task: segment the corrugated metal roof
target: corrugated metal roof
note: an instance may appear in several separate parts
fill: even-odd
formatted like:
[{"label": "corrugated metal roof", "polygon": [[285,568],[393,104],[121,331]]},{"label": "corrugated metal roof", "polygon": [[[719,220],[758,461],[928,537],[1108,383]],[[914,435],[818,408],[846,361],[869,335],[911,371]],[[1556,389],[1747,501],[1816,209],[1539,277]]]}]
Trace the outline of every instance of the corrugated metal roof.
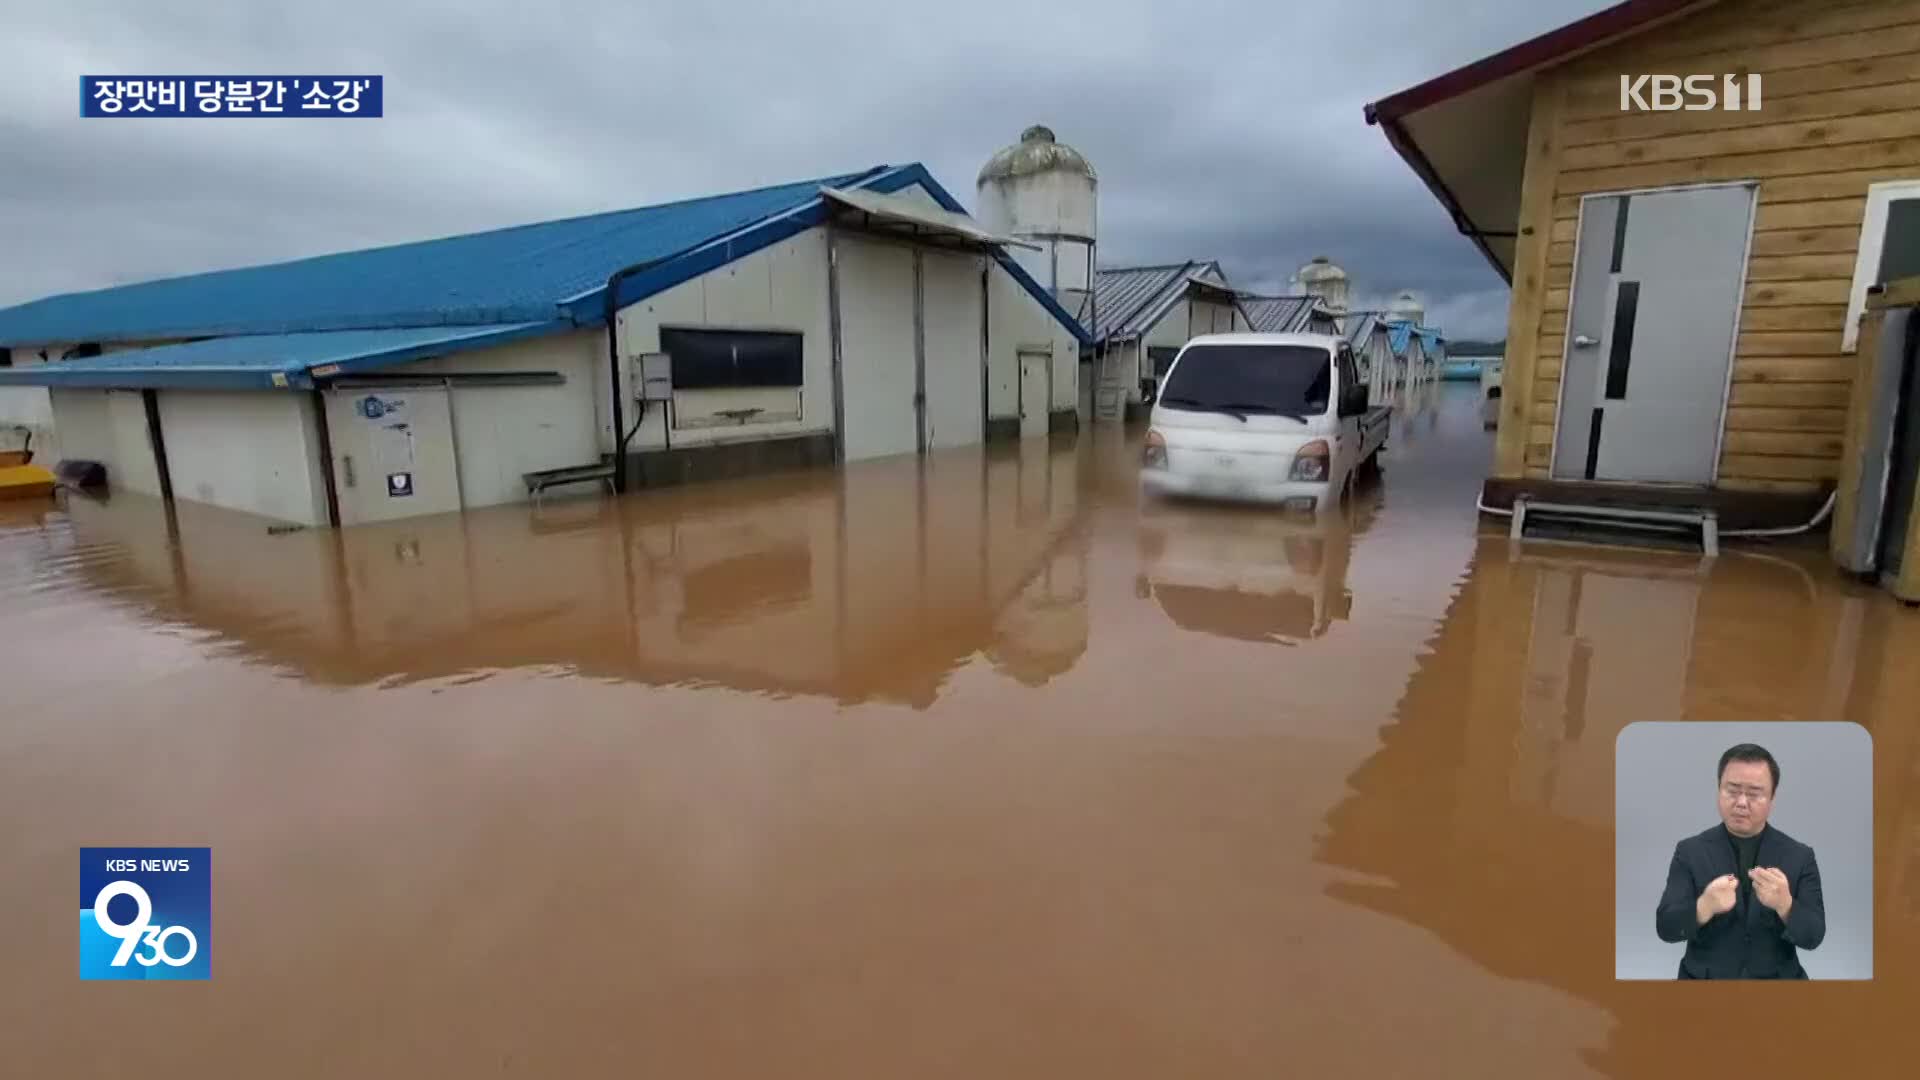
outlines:
[{"label": "corrugated metal roof", "polygon": [[602,286],[615,269],[658,255],[664,255],[804,202],[817,194],[817,181],[712,198],[240,269],[185,276],[39,300],[0,312],[0,341],[108,341],[158,337],[536,321],[559,317],[561,301]]},{"label": "corrugated metal roof", "polygon": [[[917,163],[648,208],[54,297],[0,310],[0,343],[39,344],[189,337],[216,339],[96,358],[79,367],[29,365],[9,370],[5,382],[38,385],[272,385],[270,375],[336,364],[376,366],[521,335],[603,324],[608,278],[625,267],[646,266],[621,282],[615,303],[626,306],[828,220],[824,187],[850,183],[871,192],[892,193],[918,184],[950,215],[965,209]],[[1014,280],[1084,344],[1092,340],[1086,329],[1003,250],[993,256]],[[388,338],[345,331],[427,330]],[[424,351],[402,356],[416,339]]]},{"label": "corrugated metal roof", "polygon": [[1389,346],[1392,352],[1396,357],[1404,356],[1407,352],[1413,331],[1413,325],[1408,322],[1387,322]]},{"label": "corrugated metal roof", "polygon": [[1440,353],[1443,339],[1438,330],[1429,327],[1419,326],[1407,321],[1389,321],[1388,325],[1390,346],[1395,356],[1404,356],[1413,337],[1417,334],[1422,344],[1423,353],[1429,356],[1436,356]]},{"label": "corrugated metal roof", "polygon": [[480,326],[353,330],[275,335],[242,335],[105,354],[101,356],[0,369],[0,385],[18,384],[81,387],[303,388],[313,385],[309,372],[317,368],[324,377],[483,347],[574,328],[568,321],[548,321]]},{"label": "corrugated metal roof", "polygon": [[224,335],[535,321],[560,318],[564,301],[601,289],[619,268],[677,252],[818,199],[820,186],[849,184],[879,171],[847,174],[680,202],[251,267],[183,276],[41,299],[0,311],[0,343],[95,342]]},{"label": "corrugated metal roof", "polygon": [[1380,324],[1377,314],[1372,312],[1350,312],[1346,318],[1345,327],[1348,341],[1356,349],[1364,348],[1368,338]]},{"label": "corrugated metal roof", "polygon": [[1222,289],[1225,279],[1217,263],[1210,261],[1190,261],[1181,263],[1097,270],[1095,280],[1095,324],[1092,335],[1095,340],[1124,340],[1143,334],[1151,328],[1177,298],[1178,291],[1189,279],[1206,279],[1201,282]]},{"label": "corrugated metal roof", "polygon": [[1255,332],[1303,332],[1309,329],[1316,299],[1311,296],[1293,296],[1263,297],[1242,294],[1239,302]]}]

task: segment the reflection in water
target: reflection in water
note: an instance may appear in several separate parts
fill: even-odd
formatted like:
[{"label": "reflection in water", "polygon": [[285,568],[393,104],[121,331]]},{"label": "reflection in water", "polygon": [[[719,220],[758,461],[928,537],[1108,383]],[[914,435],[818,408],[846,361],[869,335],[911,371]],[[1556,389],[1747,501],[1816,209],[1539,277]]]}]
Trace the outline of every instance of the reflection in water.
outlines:
[{"label": "reflection in water", "polygon": [[[1490,452],[1473,385],[1397,416],[1384,482],[1324,522],[1138,500],[1135,439],[1097,428],[1078,439],[820,472],[359,528],[269,536],[254,519],[127,498],[55,511],[0,507],[0,847],[10,858],[0,908],[9,1076],[427,1075],[960,1076],[1665,1076],[1750,1067],[1711,1032],[1765,1031],[1767,1069],[1900,1076],[1916,1048],[1916,976],[1893,958],[1920,953],[1920,620],[1880,595],[1839,584],[1813,551],[1717,560],[1531,543],[1516,551],[1472,507]],[[1859,719],[1876,735],[1876,981],[1775,993],[1612,982],[1612,746],[1626,722],[1659,719]],[[103,839],[214,847],[215,978],[194,992],[99,995],[70,973],[74,851]]]},{"label": "reflection in water", "polygon": [[1291,644],[1322,636],[1335,621],[1348,619],[1353,603],[1347,577],[1354,536],[1369,526],[1377,503],[1364,499],[1323,516],[1280,514],[1269,510],[1204,505],[1190,502],[1152,501],[1143,506],[1138,534],[1142,567],[1135,586],[1139,595],[1153,598],[1172,621],[1184,629],[1242,640]]},{"label": "reflection in water", "polygon": [[1041,445],[862,468],[856,485],[827,472],[623,501],[552,502],[537,515],[517,510],[270,536],[251,517],[184,505],[173,520],[152,500],[72,501],[65,524],[72,544],[90,553],[71,570],[89,585],[136,603],[164,622],[215,634],[220,648],[322,681],[349,685],[479,676],[502,669],[540,667],[653,684],[712,683],[743,689],[930,704],[948,673],[981,651],[1030,686],[1068,670],[1086,647],[1084,547],[1074,453]]},{"label": "reflection in water", "polygon": [[[1557,545],[1529,545],[1517,552],[1490,531],[1481,538],[1473,570],[1383,734],[1383,746],[1351,778],[1353,792],[1329,815],[1318,858],[1372,878],[1333,884],[1331,896],[1427,929],[1495,973],[1572,992],[1613,1014],[1609,1044],[1582,1056],[1612,1076],[1692,1075],[1725,1064],[1725,1046],[1700,1030],[1767,1030],[1769,1068],[1889,1076],[1890,1041],[1918,1004],[1911,966],[1888,965],[1873,986],[1837,985],[1787,996],[1747,985],[1688,996],[1683,1022],[1663,989],[1613,981],[1613,750],[1621,728],[1639,720],[1854,720],[1873,731],[1876,754],[1876,951],[1884,957],[1920,954],[1920,922],[1913,871],[1920,838],[1920,799],[1914,795],[1920,750],[1912,725],[1920,675],[1909,659],[1920,649],[1920,621],[1874,594],[1838,585],[1813,551],[1786,558],[1733,554],[1705,566],[1693,558]],[[1805,1033],[1797,1045],[1779,1035]]]}]

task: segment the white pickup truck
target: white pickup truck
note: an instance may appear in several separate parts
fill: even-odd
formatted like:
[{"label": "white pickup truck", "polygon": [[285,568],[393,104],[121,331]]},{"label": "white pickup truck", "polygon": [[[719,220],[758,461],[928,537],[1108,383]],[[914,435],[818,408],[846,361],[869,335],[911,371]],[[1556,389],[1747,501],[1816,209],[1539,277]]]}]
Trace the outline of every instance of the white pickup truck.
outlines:
[{"label": "white pickup truck", "polygon": [[1319,512],[1338,504],[1361,474],[1376,468],[1390,429],[1391,407],[1372,405],[1348,342],[1334,335],[1234,333],[1205,335],[1192,339],[1172,362],[1152,410],[1141,475],[1142,486],[1148,493],[1260,502]]}]

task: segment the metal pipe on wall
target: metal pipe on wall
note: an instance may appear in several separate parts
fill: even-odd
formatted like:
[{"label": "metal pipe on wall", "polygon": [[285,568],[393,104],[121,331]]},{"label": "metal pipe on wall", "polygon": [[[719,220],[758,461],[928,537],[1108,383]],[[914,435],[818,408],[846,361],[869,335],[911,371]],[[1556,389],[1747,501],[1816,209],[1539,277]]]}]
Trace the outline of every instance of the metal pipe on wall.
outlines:
[{"label": "metal pipe on wall", "polygon": [[830,221],[826,228],[831,373],[835,439],[835,455],[837,461],[844,463],[846,458],[845,433],[844,375],[843,370],[841,312],[838,267],[838,244],[839,232]]},{"label": "metal pipe on wall", "polygon": [[340,527],[340,514],[338,490],[334,467],[332,440],[326,405],[325,391],[315,387],[310,393],[310,399],[315,415],[318,448],[322,461],[322,473],[329,527]]}]

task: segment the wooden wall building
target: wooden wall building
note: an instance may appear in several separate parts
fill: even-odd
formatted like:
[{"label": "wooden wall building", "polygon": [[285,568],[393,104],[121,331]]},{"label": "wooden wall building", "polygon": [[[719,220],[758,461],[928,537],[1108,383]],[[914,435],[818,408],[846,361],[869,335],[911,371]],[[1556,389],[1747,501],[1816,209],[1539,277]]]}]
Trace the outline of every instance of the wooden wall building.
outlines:
[{"label": "wooden wall building", "polygon": [[[1719,504],[1723,517],[1786,520],[1815,508],[1839,476],[1848,392],[1856,365],[1849,333],[1867,285],[1919,269],[1902,266],[1920,251],[1920,0],[1632,0],[1369,106],[1369,114],[1513,287],[1495,465],[1486,495],[1497,505],[1523,490],[1579,488],[1596,483],[1639,488],[1647,499]],[[1667,212],[1689,229],[1712,189],[1725,192],[1726,294],[1692,288],[1712,263],[1692,268],[1694,240],[1654,235],[1655,219],[1621,252],[1632,211]],[[1659,74],[1711,74],[1717,107],[1654,112],[1623,92],[1622,79]],[[1758,75],[1762,98],[1726,108],[1725,87],[1750,88]],[[1640,323],[1622,309],[1621,283],[1635,287]],[[1580,268],[1594,287],[1583,316]],[[1618,446],[1610,471],[1602,420]],[[1649,440],[1673,460],[1650,460]],[[1673,405],[1690,394],[1698,401],[1690,411]]]}]

